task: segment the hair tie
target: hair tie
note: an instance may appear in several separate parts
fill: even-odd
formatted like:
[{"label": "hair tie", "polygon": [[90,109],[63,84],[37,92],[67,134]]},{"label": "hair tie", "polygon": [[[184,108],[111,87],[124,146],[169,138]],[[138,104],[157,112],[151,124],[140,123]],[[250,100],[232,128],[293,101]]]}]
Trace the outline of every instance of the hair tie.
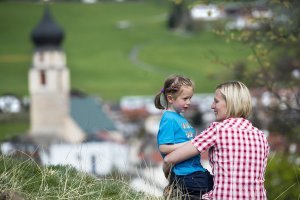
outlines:
[{"label": "hair tie", "polygon": [[159,91],[162,93],[164,93],[164,88],[163,88]]}]

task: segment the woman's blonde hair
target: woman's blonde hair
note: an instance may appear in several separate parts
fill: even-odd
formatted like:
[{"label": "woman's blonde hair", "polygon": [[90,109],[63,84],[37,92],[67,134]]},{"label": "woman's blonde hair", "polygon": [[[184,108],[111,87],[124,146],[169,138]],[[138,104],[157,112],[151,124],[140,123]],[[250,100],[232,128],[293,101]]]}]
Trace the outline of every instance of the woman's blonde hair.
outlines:
[{"label": "woman's blonde hair", "polygon": [[242,82],[236,81],[228,81],[217,86],[216,89],[220,91],[226,103],[227,107],[226,116],[227,118],[232,117],[239,117],[248,118],[251,113],[252,109],[252,104],[251,97],[250,93],[248,89]]}]

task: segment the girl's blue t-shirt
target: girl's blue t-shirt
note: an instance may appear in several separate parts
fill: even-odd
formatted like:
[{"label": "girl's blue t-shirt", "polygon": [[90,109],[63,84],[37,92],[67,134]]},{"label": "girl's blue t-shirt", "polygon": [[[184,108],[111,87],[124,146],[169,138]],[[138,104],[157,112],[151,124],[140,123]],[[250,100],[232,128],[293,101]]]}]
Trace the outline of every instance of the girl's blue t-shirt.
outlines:
[{"label": "girl's blue t-shirt", "polygon": [[[158,146],[164,144],[175,144],[184,142],[189,141],[195,137],[196,133],[195,129],[191,126],[187,120],[180,114],[172,111],[164,111],[160,122],[159,129],[157,136],[157,140]],[[173,168],[173,172],[177,175],[185,175],[190,174],[197,171],[207,171],[202,166],[200,162],[200,154],[196,156],[182,162],[176,164]],[[162,157],[165,157],[165,154],[161,153]]]}]

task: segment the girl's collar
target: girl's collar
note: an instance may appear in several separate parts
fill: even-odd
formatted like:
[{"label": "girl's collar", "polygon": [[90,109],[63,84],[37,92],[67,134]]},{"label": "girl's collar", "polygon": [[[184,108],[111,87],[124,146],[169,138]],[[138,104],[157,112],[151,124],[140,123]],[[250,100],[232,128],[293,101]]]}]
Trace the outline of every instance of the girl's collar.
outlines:
[{"label": "girl's collar", "polygon": [[169,112],[174,113],[179,115],[183,115],[182,114],[172,110],[167,110],[166,108],[165,112]]}]

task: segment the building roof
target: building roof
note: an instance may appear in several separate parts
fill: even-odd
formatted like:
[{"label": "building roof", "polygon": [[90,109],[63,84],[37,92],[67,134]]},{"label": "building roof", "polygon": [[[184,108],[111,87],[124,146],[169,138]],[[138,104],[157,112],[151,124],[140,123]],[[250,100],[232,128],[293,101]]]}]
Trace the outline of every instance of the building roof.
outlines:
[{"label": "building roof", "polygon": [[114,122],[107,116],[107,114],[103,111],[102,106],[97,100],[91,97],[87,96],[72,96],[71,99],[70,103],[71,109],[71,116],[78,125],[86,134],[91,135],[96,134],[102,132],[113,131],[117,130],[116,129]]},{"label": "building roof", "polygon": [[49,7],[45,7],[44,13],[43,17],[39,23],[34,29],[31,34],[31,38],[34,43],[36,47],[59,47],[64,37],[64,33],[61,27],[56,24],[51,15]]}]

